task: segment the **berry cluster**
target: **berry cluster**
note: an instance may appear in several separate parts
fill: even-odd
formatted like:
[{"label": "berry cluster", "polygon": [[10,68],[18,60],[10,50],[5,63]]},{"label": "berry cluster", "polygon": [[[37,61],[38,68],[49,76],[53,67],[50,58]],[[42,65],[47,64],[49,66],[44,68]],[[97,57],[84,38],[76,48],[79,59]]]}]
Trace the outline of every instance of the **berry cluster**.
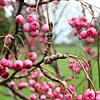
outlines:
[{"label": "berry cluster", "polygon": [[94,37],[95,39],[98,35],[98,34],[95,28],[93,27],[90,28],[86,31],[81,31],[80,36],[79,34],[79,39],[86,39],[86,43],[89,44],[95,43],[94,42]]},{"label": "berry cluster", "polygon": [[[21,24],[23,24],[23,28],[24,32],[29,32],[30,34],[30,36],[35,37],[39,36],[39,31],[38,30],[40,26],[38,22],[36,22],[34,16],[32,15],[28,15],[27,17],[27,21],[29,22],[25,23],[24,17],[22,15],[18,15],[17,17],[16,15],[16,21]],[[49,28],[48,24],[43,24],[41,28],[41,29],[44,33],[48,33],[49,32]]]},{"label": "berry cluster", "polygon": [[[68,22],[74,29],[74,35],[75,37],[78,33],[79,34],[78,38],[81,39],[86,39],[86,43],[89,44],[95,43],[94,42],[94,37],[95,39],[98,35],[97,30],[93,27],[93,23],[91,23],[87,22],[87,20],[85,16],[81,16],[83,17],[76,18],[74,17],[68,20]],[[82,31],[82,29],[85,29],[83,28],[88,28],[87,31]]]},{"label": "berry cluster", "polygon": [[[11,88],[15,88],[15,85],[17,85],[17,86],[19,90],[24,90],[22,89],[28,88],[28,84],[29,84],[30,87],[29,90],[32,94],[30,97],[30,100],[38,100],[36,99],[45,100],[49,99],[52,100],[50,99],[55,100],[64,100],[62,99],[68,100],[72,100],[73,96],[73,95],[67,92],[64,92],[64,86],[63,88],[60,84],[56,84],[49,81],[48,82],[42,81],[40,80],[43,80],[44,76],[43,75],[40,71],[35,71],[37,72],[32,72],[30,78],[29,76],[29,80],[28,83],[20,80],[17,84],[13,81],[9,82],[9,87]],[[70,85],[67,87],[73,92],[75,97],[76,97],[76,100],[95,100],[100,100],[100,91],[96,91],[96,95],[93,89],[87,89],[84,94],[83,97],[83,99],[82,99],[82,95],[77,96],[77,94],[75,90],[74,89],[74,84]],[[69,81],[73,80],[72,79],[72,77],[70,77],[66,80]],[[68,84],[64,81],[62,82],[66,85]]]},{"label": "berry cluster", "polygon": [[[77,62],[74,60],[68,60],[69,64],[69,68],[73,71],[71,72],[75,72],[76,74],[80,74],[82,68],[79,62]],[[82,62],[83,65],[86,70],[88,70],[88,67],[85,62]]]},{"label": "berry cluster", "polygon": [[[24,90],[22,89],[28,88],[28,84],[29,84],[30,87],[29,90],[32,94],[30,97],[31,100],[38,100],[36,99],[45,100],[49,99],[52,100],[50,99],[55,100],[63,100],[65,98],[67,100],[71,100],[73,96],[73,95],[66,92],[64,92],[64,87],[62,85],[53,83],[49,81],[42,81],[44,77],[42,73],[39,71],[35,71],[37,72],[32,72],[29,78],[27,79],[29,79],[28,83],[24,82],[24,81],[21,80],[16,84],[15,83],[14,81],[9,82],[9,87],[11,88],[15,88],[15,84],[16,86],[17,84],[17,88],[20,90]],[[74,89],[74,85],[69,85],[68,87],[71,91],[75,93],[75,97],[76,95],[76,93]],[[66,85],[68,84],[64,81],[62,82]]]},{"label": "berry cluster", "polygon": [[10,60],[5,59],[7,58],[3,58],[1,59],[0,72],[0,76],[3,78],[8,78],[9,74],[9,69],[13,69],[17,71],[21,71],[23,69],[30,69],[32,66],[34,62],[37,58],[37,56],[35,52],[31,52],[29,55],[28,59],[26,59],[23,63],[21,60],[17,60],[13,62]]},{"label": "berry cluster", "polygon": [[95,52],[96,51],[88,47],[85,48],[83,48],[86,53],[90,55],[94,55]]}]

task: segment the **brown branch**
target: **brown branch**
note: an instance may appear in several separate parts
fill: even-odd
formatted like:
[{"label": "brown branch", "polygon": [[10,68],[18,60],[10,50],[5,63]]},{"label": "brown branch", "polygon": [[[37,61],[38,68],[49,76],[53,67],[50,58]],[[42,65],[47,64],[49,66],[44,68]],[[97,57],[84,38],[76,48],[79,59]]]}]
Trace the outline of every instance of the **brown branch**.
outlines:
[{"label": "brown branch", "polygon": [[[31,4],[23,3],[24,6],[36,7],[36,2],[35,4]],[[47,4],[48,2],[48,1],[45,2],[44,0],[43,2],[39,2],[38,6],[39,5],[40,6],[44,4]],[[55,0],[49,0],[49,2],[49,3],[53,1]],[[42,0],[40,0],[40,1],[41,1]]]},{"label": "brown branch", "polygon": [[4,85],[8,88],[15,94],[24,100],[29,100],[29,98],[28,98],[23,94],[19,92],[18,91],[16,88],[9,88],[9,86],[8,85]]},{"label": "brown branch", "polygon": [[43,66],[41,65],[40,64],[40,69],[43,74],[50,79],[61,84],[65,89],[67,92],[72,94],[73,95],[74,95],[72,91],[65,85],[61,79],[57,78],[56,78],[53,76],[52,76],[45,71]]}]

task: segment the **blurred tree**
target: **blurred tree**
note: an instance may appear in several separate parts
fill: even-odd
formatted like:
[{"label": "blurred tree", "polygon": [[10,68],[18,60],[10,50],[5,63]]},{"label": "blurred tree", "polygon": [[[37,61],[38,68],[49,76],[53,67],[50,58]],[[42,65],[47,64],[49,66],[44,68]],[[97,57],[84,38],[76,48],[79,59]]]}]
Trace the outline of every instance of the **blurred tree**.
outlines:
[{"label": "blurred tree", "polygon": [[[3,10],[0,10],[0,36],[8,34],[10,26],[10,22],[8,18],[6,18],[5,13]],[[0,51],[1,53],[1,49],[3,45],[3,42],[2,42],[4,38],[0,38]]]}]

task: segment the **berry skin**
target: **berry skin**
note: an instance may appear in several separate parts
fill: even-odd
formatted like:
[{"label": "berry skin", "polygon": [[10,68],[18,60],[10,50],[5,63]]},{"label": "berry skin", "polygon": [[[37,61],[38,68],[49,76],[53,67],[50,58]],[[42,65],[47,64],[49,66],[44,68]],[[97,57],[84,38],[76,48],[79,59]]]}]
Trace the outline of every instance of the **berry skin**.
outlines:
[{"label": "berry skin", "polygon": [[29,81],[29,85],[32,86],[36,83],[35,80],[30,79]]},{"label": "berry skin", "polygon": [[37,54],[35,52],[31,52],[29,55],[29,59],[34,62],[37,58]]},{"label": "berry skin", "polygon": [[100,24],[100,19],[99,21],[99,26]]},{"label": "berry skin", "polygon": [[94,38],[90,37],[87,37],[86,39],[86,43],[89,44],[95,43],[94,42]]},{"label": "berry skin", "polygon": [[14,69],[17,71],[19,71],[23,69],[23,65],[22,61],[18,60],[17,59],[14,63]]},{"label": "berry skin", "polygon": [[2,6],[6,6],[8,4],[7,0],[0,0],[0,5]]},{"label": "berry skin", "polygon": [[17,15],[16,18],[17,23],[22,24],[24,24],[24,17],[21,15]]},{"label": "berry skin", "polygon": [[77,96],[76,100],[82,100],[82,95],[78,95],[80,96]]},{"label": "berry skin", "polygon": [[5,67],[9,66],[8,65],[8,60],[6,58],[2,58],[1,61],[1,65]]},{"label": "berry skin", "polygon": [[11,88],[15,87],[15,82],[13,81],[12,80],[9,84],[10,89]]},{"label": "berry skin", "polygon": [[41,30],[46,33],[50,32],[49,31],[49,27],[48,24],[44,24],[44,26],[43,24]]},{"label": "berry skin", "polygon": [[67,79],[67,81],[71,81],[72,80],[72,76],[69,76]]},{"label": "berry skin", "polygon": [[13,62],[10,60],[8,60],[8,66],[6,66],[10,69],[14,68],[13,67]]},{"label": "berry skin", "polygon": [[78,38],[80,40],[83,38],[79,35]]},{"label": "berry skin", "polygon": [[82,31],[80,34],[80,36],[84,39],[86,39],[87,35],[87,32],[86,31]]},{"label": "berry skin", "polygon": [[41,95],[40,98],[40,100],[46,100],[46,96],[45,95]]},{"label": "berry skin", "polygon": [[95,100],[100,100],[100,95],[97,95]]},{"label": "berry skin", "polygon": [[32,66],[32,61],[28,59],[26,59],[23,63],[23,67],[27,69],[30,69]]},{"label": "berry skin", "polygon": [[92,90],[88,89],[87,89],[83,97],[83,100],[94,100],[95,98],[95,94],[93,90],[91,89]]},{"label": "berry skin", "polygon": [[4,73],[5,71],[6,70],[4,66],[0,65],[0,74]]},{"label": "berry skin", "polygon": [[39,31],[37,30],[35,31],[31,31],[30,34],[32,37],[36,37],[39,36]]},{"label": "berry skin", "polygon": [[23,26],[24,33],[25,32],[30,32],[31,31],[30,28],[30,24],[29,23],[25,23]]},{"label": "berry skin", "polygon": [[31,31],[35,31],[39,29],[39,23],[35,21],[31,23],[30,26]]},{"label": "berry skin", "polygon": [[28,15],[27,17],[27,21],[30,23],[32,23],[34,20],[35,19],[33,15]]},{"label": "berry skin", "polygon": [[87,30],[87,34],[92,36],[92,38],[96,38],[98,35],[97,30],[94,28],[92,27]]},{"label": "berry skin", "polygon": [[6,66],[6,69],[4,73],[2,74],[1,75],[2,78],[8,78],[9,74],[9,70]]},{"label": "berry skin", "polygon": [[29,90],[31,91],[29,92],[34,92],[35,90],[35,89],[31,87]]},{"label": "berry skin", "polygon": [[30,99],[32,100],[36,100],[37,98],[35,94],[34,94],[30,96]]}]

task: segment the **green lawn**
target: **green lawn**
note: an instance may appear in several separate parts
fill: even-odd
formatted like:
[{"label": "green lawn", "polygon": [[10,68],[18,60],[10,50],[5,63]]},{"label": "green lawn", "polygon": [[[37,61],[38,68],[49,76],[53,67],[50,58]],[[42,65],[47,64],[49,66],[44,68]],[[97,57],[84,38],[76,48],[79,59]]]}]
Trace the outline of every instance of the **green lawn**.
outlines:
[{"label": "green lawn", "polygon": [[[75,55],[84,57],[86,60],[87,58],[85,54],[81,49],[81,48],[74,46],[62,46],[64,45],[60,46],[62,45],[58,46],[58,45],[54,47],[56,47],[56,51],[62,53],[69,53]],[[69,76],[73,75],[72,74],[71,70],[68,68],[68,59],[63,59],[65,60],[59,60],[57,61],[60,69],[63,74],[65,79]],[[94,83],[97,90],[98,90],[98,75],[97,66],[97,62],[94,63],[94,60],[92,63],[93,66],[92,67],[93,80],[93,84]],[[82,70],[81,73],[82,74],[76,75],[76,87],[80,81],[84,78],[84,74]],[[13,100],[13,99],[7,96],[3,96],[5,95],[0,94],[0,100]],[[81,94],[82,93],[83,85],[85,84],[83,84],[76,90],[78,94]],[[29,92],[29,87],[23,91],[25,95],[29,96],[28,97],[32,94]],[[4,87],[0,87],[0,91],[1,90],[7,91],[6,90]],[[47,65],[46,64],[47,67],[53,70],[53,68]],[[70,82],[67,83],[68,85],[72,83]],[[96,47],[94,47],[92,48],[96,50]],[[87,84],[86,87],[87,89]]]}]

